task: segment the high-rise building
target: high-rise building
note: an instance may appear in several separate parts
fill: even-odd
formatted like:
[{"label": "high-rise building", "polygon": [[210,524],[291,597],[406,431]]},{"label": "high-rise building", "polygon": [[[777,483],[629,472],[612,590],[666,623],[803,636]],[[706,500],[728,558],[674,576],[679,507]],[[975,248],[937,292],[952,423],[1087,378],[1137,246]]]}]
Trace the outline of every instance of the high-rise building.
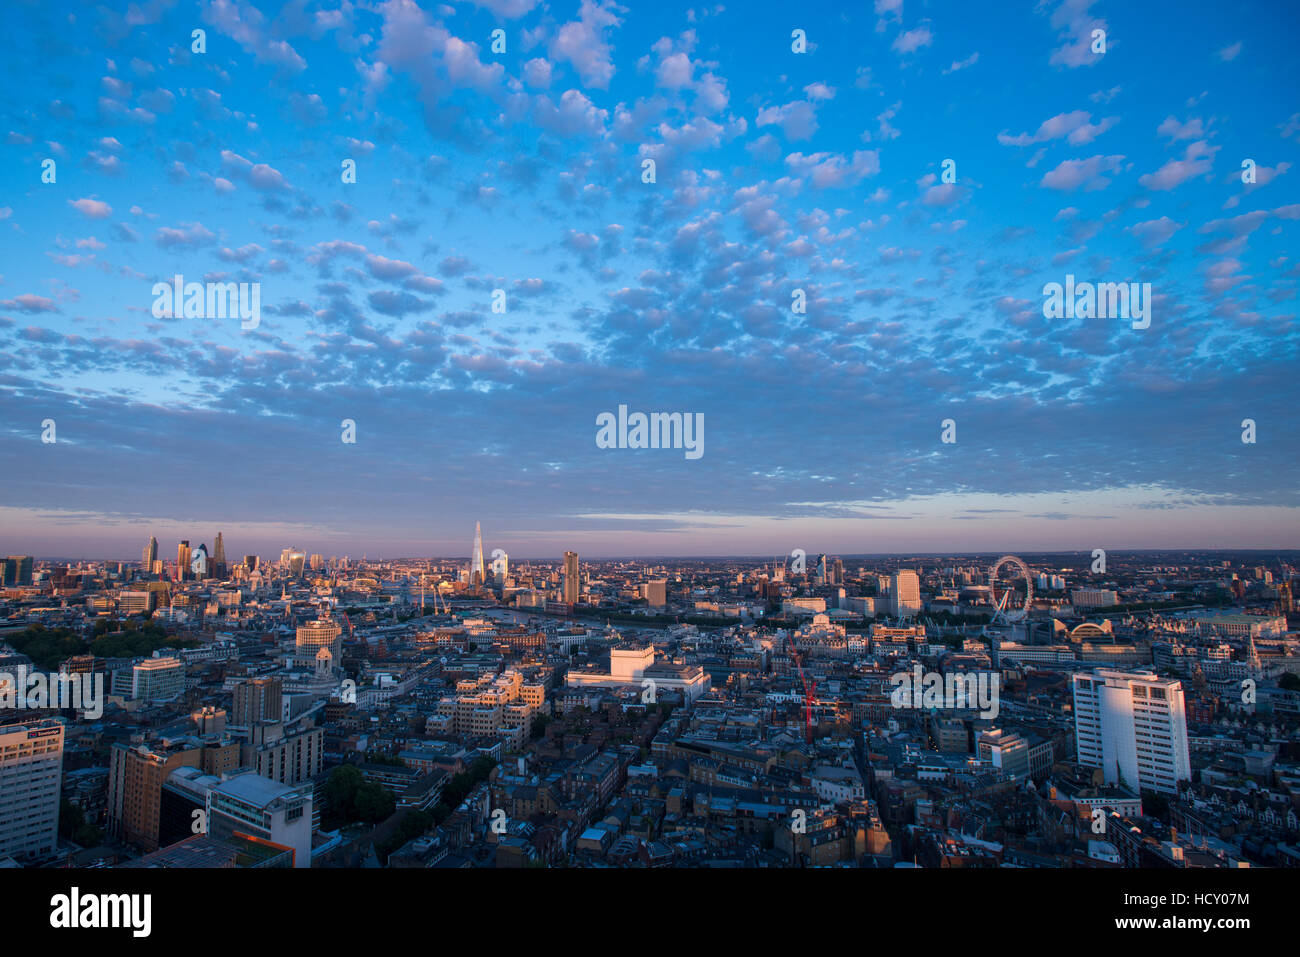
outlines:
[{"label": "high-rise building", "polygon": [[183,744],[131,745],[119,742],[113,745],[110,755],[110,766],[107,803],[107,828],[110,836],[148,851],[157,850],[158,844],[162,784],[177,767],[200,767],[201,749]]},{"label": "high-rise building", "polygon": [[893,616],[899,618],[914,617],[922,610],[919,577],[915,570],[901,568],[893,577],[890,590],[891,610]]},{"label": "high-rise building", "polygon": [[324,560],[322,554],[312,554],[310,557],[309,565],[312,571],[318,571],[324,566]]},{"label": "high-rise building", "polygon": [[209,569],[208,555],[205,544],[201,544],[192,553],[190,568],[193,576],[196,580],[201,580],[208,577]]},{"label": "high-rise building", "polygon": [[248,728],[261,721],[282,719],[282,683],[280,679],[271,677],[255,677],[237,684],[233,690],[233,704],[229,719],[233,725]]},{"label": "high-rise building", "polygon": [[177,563],[177,577],[182,580],[188,579],[191,574],[191,552],[190,545],[188,540],[183,540],[178,544]]},{"label": "high-rise building", "polygon": [[31,586],[33,579],[33,557],[11,555],[6,557],[3,584],[18,586]]},{"label": "high-rise building", "polygon": [[1161,678],[1150,672],[1124,672],[1100,668],[1092,672],[1073,674],[1073,695],[1076,729],[1076,747],[1079,764],[1102,770],[1107,784],[1119,783],[1135,791],[1148,790],[1176,794],[1178,781],[1190,780],[1190,763],[1183,688],[1179,680]]},{"label": "high-rise building", "polygon": [[53,853],[57,846],[64,743],[63,723],[53,720],[43,720],[0,727],[0,855],[12,856],[16,860],[36,859]]},{"label": "high-rise building", "polygon": [[247,741],[241,745],[240,766],[253,768],[262,776],[283,784],[294,785],[310,780],[321,772],[323,759],[324,729],[315,726],[288,732],[283,723],[277,720],[257,723],[249,729]]},{"label": "high-rise building", "polygon": [[212,570],[213,574],[218,577],[225,578],[227,573],[226,560],[223,537],[222,533],[218,532],[214,541],[214,547],[211,560]]},{"label": "high-rise building", "polygon": [[258,570],[259,560],[257,555],[244,555],[244,563],[247,569],[251,572]]},{"label": "high-rise building", "polygon": [[641,585],[642,595],[650,607],[660,608],[667,605],[667,583],[666,579],[648,581]]},{"label": "high-rise building", "polygon": [[145,575],[152,573],[154,563],[157,559],[158,545],[156,537],[151,536],[143,551],[142,558],[142,569]]},{"label": "high-rise building", "polygon": [[469,571],[469,583],[472,588],[482,585],[485,580],[485,569],[481,531],[481,523],[476,522],[476,526]]},{"label": "high-rise building", "polygon": [[300,549],[291,547],[282,550],[281,559],[281,569],[291,577],[302,577],[307,557],[306,553]]},{"label": "high-rise building", "polygon": [[576,551],[565,551],[564,556],[563,600],[567,603],[574,604],[578,602],[580,594],[579,565],[579,557]]},{"label": "high-rise building", "polygon": [[840,585],[844,584],[844,567],[842,559],[838,558],[833,561],[831,584]]}]

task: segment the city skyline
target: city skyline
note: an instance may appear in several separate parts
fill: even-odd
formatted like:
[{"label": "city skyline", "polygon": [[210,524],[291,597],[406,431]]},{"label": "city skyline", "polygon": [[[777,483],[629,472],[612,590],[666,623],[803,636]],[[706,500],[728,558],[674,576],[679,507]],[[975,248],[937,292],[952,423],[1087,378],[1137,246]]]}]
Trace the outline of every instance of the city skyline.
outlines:
[{"label": "city skyline", "polygon": [[[805,556],[818,553],[827,558],[855,559],[910,558],[921,559],[975,556],[1000,556],[1014,552],[1034,556],[1058,556],[1078,554],[1082,559],[1092,553],[1092,548],[1070,547],[1032,549],[987,548],[865,551],[825,549],[814,542],[812,548],[801,548]],[[580,553],[592,561],[711,560],[733,560],[766,562],[783,559],[790,563],[793,554],[758,552],[677,553]],[[1280,547],[1225,547],[1209,546],[1141,547],[1111,547],[1104,550],[1117,555],[1148,554],[1251,554],[1289,556],[1300,554],[1300,548]],[[354,551],[319,553],[326,559],[348,559],[352,561],[393,561],[412,560],[463,561],[472,572],[475,562],[473,550],[462,554],[452,551],[408,552]],[[127,555],[109,554],[85,555],[28,552],[38,561],[76,560],[81,561],[135,561]],[[495,541],[491,548],[502,548],[510,557],[511,562],[550,562],[562,564],[570,548],[557,553],[516,554]],[[251,551],[240,549],[239,554],[274,560],[274,554],[296,546],[273,545]],[[157,548],[157,537],[152,535],[144,550],[147,555],[151,546]],[[164,566],[177,563],[164,559]],[[185,545],[188,540],[181,539],[177,545]]]}]

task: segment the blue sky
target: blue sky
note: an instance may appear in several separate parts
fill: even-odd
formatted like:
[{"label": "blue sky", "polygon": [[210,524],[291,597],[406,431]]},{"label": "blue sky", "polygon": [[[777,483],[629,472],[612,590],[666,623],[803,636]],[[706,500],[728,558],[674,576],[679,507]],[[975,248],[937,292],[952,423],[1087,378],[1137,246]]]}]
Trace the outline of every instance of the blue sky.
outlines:
[{"label": "blue sky", "polygon": [[[487,544],[522,556],[670,554],[1297,546],[1300,475],[1295,440],[1300,119],[1295,6],[1283,3],[838,3],[703,5],[491,0],[470,4],[154,2],[127,6],[14,4],[0,113],[0,471],[0,550],[44,555],[134,555],[152,533],[164,550],[223,531],[231,555],[297,546],[327,554],[466,554],[478,518]],[[706,453],[597,448],[595,418],[620,406],[704,414]],[[260,282],[262,320],[154,318],[152,286],[179,273],[189,281]],[[1151,328],[1116,319],[1045,319],[1043,286],[1076,280],[1152,284]],[[341,442],[341,420],[356,421],[357,443]],[[792,290],[805,290],[807,313],[791,312]],[[957,442],[939,441],[946,418],[957,422]],[[341,182],[343,160],[356,160],[357,182]],[[490,311],[494,289],[506,291],[506,313]],[[1257,442],[1240,441],[1245,418],[1256,421]],[[806,32],[807,52],[792,52],[792,30]],[[43,160],[56,161],[56,182],[42,183]],[[57,442],[41,442],[45,419],[55,420]],[[1255,183],[1242,183],[1242,160],[1255,161]]]}]

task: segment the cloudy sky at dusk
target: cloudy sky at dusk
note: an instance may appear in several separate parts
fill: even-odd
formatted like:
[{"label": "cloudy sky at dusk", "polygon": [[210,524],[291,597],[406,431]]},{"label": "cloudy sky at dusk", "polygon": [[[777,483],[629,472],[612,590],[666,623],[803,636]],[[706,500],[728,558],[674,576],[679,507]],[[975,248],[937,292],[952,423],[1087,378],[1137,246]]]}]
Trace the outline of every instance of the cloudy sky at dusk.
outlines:
[{"label": "cloudy sky at dusk", "polygon": [[[919,2],[681,4],[498,0],[451,4],[387,2],[18,3],[9,5],[0,122],[0,553],[135,558],[151,533],[169,558],[181,537],[270,556],[289,544],[329,555],[467,555],[477,519],[487,544],[518,556],[684,555],[1218,547],[1300,548],[1297,285],[1300,278],[1300,12],[1286,3]],[[703,414],[705,454],[596,447],[596,416],[618,408]],[[1150,328],[1116,318],[1045,318],[1043,286],[1077,280],[1152,284]],[[261,322],[153,315],[155,282],[260,282]],[[941,443],[942,420],[956,421],[956,443]],[[342,420],[356,422],[356,444],[342,442]],[[806,31],[807,52],[791,51],[793,30]]]}]

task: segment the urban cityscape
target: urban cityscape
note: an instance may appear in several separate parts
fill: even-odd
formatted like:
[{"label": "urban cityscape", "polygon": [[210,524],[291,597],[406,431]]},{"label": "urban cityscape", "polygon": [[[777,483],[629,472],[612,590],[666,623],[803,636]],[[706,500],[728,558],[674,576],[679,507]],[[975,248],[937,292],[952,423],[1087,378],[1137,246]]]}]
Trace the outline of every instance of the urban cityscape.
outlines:
[{"label": "urban cityscape", "polygon": [[0,860],[10,866],[331,868],[723,867],[982,868],[1231,868],[1300,866],[1300,625],[1293,597],[1299,553],[1162,552],[1037,555],[839,556],[800,549],[769,559],[718,559],[514,560],[475,523],[469,557],[371,560],[285,547],[278,556],[234,555],[222,538],[146,544],[138,560],[61,562],[12,555],[0,562],[0,701],[8,710],[0,735]]},{"label": "urban cityscape", "polygon": [[[7,4],[0,121],[0,871],[14,927],[61,944],[147,938],[181,948],[242,934],[275,947],[441,945],[465,923],[495,931],[497,907],[540,929],[557,916],[585,936],[659,946],[781,925],[949,931],[1006,942],[1142,930],[1288,930],[1283,872],[1300,867],[1300,321],[1300,4],[1265,0],[808,0],[134,0]],[[758,919],[714,916],[713,899],[759,904]],[[640,913],[673,916],[645,934]]]}]

